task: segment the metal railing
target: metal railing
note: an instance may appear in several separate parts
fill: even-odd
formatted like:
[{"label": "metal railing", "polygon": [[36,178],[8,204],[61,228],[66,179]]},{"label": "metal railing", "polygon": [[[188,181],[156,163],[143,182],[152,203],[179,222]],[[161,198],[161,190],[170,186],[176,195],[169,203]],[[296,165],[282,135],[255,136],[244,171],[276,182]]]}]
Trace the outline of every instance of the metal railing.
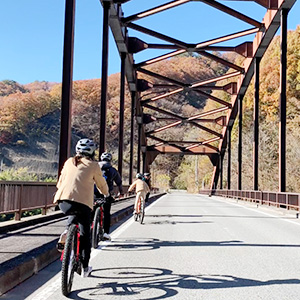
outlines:
[{"label": "metal railing", "polygon": [[202,194],[212,195],[226,197],[241,200],[252,202],[262,205],[274,206],[279,208],[283,208],[289,210],[291,209],[299,211],[300,209],[300,193],[275,192],[263,191],[241,190],[232,190],[218,189],[216,190],[200,190],[199,193]]},{"label": "metal railing", "polygon": [[[14,213],[14,220],[21,220],[22,212],[37,209],[42,209],[42,215],[46,215],[48,209],[57,206],[53,202],[55,191],[56,193],[56,183],[40,182],[32,182],[10,181],[0,181],[0,214],[9,214]],[[123,189],[124,193],[128,193],[127,192],[129,185],[123,185]],[[159,190],[153,187],[152,192],[156,192]],[[117,186],[114,190],[117,195]]]},{"label": "metal railing", "polygon": [[4,181],[0,181],[0,213],[2,214],[15,213],[15,220],[20,220],[21,218],[22,212],[29,210],[37,209],[42,208],[42,214],[46,214],[47,210],[48,209],[54,206],[53,201],[53,196],[56,191],[56,183],[36,182],[26,182]]}]

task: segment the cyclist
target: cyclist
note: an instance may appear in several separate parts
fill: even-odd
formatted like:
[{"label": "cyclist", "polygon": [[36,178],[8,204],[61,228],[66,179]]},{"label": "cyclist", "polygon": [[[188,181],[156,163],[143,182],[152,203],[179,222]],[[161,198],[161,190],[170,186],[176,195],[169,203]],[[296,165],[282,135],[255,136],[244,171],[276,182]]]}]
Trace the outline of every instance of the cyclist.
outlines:
[{"label": "cyclist", "polygon": [[[120,175],[118,171],[111,165],[112,157],[111,153],[105,152],[101,154],[99,165],[101,169],[103,177],[105,178],[111,195],[113,192],[114,186],[114,182],[117,186],[119,191],[118,196],[123,195],[122,180]],[[113,197],[109,197],[106,201],[103,206],[104,212],[103,228],[104,230],[103,239],[106,240],[110,240],[111,238],[109,234],[110,230],[111,216],[110,210],[111,212],[111,205],[114,200]],[[95,190],[95,194],[98,198],[100,195]]]},{"label": "cyclist", "polygon": [[132,183],[128,189],[128,192],[131,192],[135,187],[136,194],[136,198],[134,208],[134,214],[138,214],[137,209],[138,202],[139,200],[144,201],[147,193],[151,191],[150,190],[146,182],[144,181],[143,180],[143,174],[139,173],[137,173],[136,178],[136,180]]},{"label": "cyclist", "polygon": [[[150,190],[151,188],[151,182],[150,184],[151,174],[148,172],[147,172],[143,174],[143,179],[147,184],[149,188]],[[150,192],[149,191],[146,195],[145,202],[149,202],[148,201],[150,195]]]},{"label": "cyclist", "polygon": [[[90,228],[91,212],[93,208],[93,185],[95,183],[100,192],[107,197],[109,196],[109,192],[107,184],[101,173],[98,163],[94,160],[96,145],[93,140],[85,138],[78,141],[76,148],[76,155],[68,159],[65,163],[61,172],[57,185],[58,190],[57,191],[54,198],[54,203],[57,203],[64,214],[69,215],[68,222],[68,226],[74,222],[76,217],[80,230],[80,253],[83,270],[81,277],[88,277],[93,269],[89,264],[91,248],[90,237]],[[58,244],[58,248],[61,248],[65,242],[67,234],[67,229],[61,235]]]}]

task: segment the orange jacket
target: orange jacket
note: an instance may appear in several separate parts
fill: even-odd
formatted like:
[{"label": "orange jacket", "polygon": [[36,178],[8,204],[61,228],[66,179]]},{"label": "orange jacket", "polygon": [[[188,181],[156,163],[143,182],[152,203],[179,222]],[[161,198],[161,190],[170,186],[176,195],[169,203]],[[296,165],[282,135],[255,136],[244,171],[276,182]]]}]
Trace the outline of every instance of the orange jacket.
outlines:
[{"label": "orange jacket", "polygon": [[140,179],[136,179],[130,186],[128,190],[129,192],[133,190],[135,187],[136,189],[136,193],[140,191],[145,191],[146,193],[150,192],[150,190],[148,186],[145,181],[144,181]]},{"label": "orange jacket", "polygon": [[54,203],[57,203],[58,200],[70,200],[84,204],[88,206],[93,210],[94,192],[94,183],[95,183],[100,192],[105,195],[109,195],[108,187],[106,181],[103,176],[99,165],[97,161],[92,161],[86,158],[82,158],[81,162],[76,166],[74,165],[73,160],[75,158],[69,158],[65,163],[58,181],[57,186],[58,189],[55,195],[54,199]]}]

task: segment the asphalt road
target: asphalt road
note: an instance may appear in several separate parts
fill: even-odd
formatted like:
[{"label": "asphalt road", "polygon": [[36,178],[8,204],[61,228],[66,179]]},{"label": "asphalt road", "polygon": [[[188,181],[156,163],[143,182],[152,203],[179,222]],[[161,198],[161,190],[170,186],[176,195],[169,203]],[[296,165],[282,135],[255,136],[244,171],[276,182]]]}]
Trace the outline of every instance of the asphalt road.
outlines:
[{"label": "asphalt road", "polygon": [[[111,242],[101,243],[98,249],[92,251],[91,263],[94,269],[91,277],[83,279],[76,274],[73,285],[73,292],[68,296],[72,299],[137,300],[150,299],[201,299],[218,300],[222,299],[247,300],[263,299],[268,300],[287,300],[300,299],[300,220],[295,218],[295,214],[284,214],[272,209],[268,210],[226,199],[181,193],[173,193],[162,197],[147,208],[144,224],[140,225],[131,218],[113,232]],[[1,299],[56,300],[63,299],[60,288],[60,262],[57,261],[5,295]]]}]

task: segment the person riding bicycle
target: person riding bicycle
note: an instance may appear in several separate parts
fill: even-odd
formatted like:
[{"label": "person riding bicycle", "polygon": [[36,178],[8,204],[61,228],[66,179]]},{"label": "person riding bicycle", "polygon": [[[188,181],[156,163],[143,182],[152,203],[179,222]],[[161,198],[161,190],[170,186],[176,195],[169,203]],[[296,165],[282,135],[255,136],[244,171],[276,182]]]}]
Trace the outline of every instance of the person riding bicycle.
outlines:
[{"label": "person riding bicycle", "polygon": [[[62,169],[61,174],[57,183],[57,191],[54,198],[54,203],[58,204],[64,214],[69,215],[68,222],[68,226],[75,222],[78,223],[80,231],[80,253],[83,270],[82,277],[88,277],[92,270],[92,268],[89,264],[91,250],[90,233],[90,223],[94,200],[93,193],[93,185],[95,183],[100,192],[107,198],[109,195],[109,190],[106,182],[102,174],[98,163],[94,160],[96,145],[93,140],[85,138],[78,141],[76,148],[76,155],[68,159],[65,163]],[[65,242],[68,230],[65,230],[61,235],[58,244],[58,249],[63,247]]]},{"label": "person riding bicycle", "polygon": [[[118,171],[111,165],[112,157],[111,153],[105,152],[101,154],[99,165],[101,169],[103,177],[105,178],[111,195],[113,192],[114,186],[114,182],[117,186],[119,191],[118,195],[123,195],[122,179]],[[104,212],[103,228],[104,230],[103,239],[106,240],[110,240],[111,238],[109,234],[110,230],[111,216],[110,210],[111,212],[111,205],[114,200],[113,197],[109,197],[103,206]],[[95,194],[98,198],[100,196],[95,190]]]},{"label": "person riding bicycle", "polygon": [[146,182],[144,181],[143,180],[143,174],[139,173],[137,173],[136,178],[136,180],[132,183],[128,189],[128,192],[132,192],[135,187],[136,194],[136,198],[134,208],[134,214],[136,214],[138,213],[137,209],[139,200],[144,201],[147,193],[151,191],[150,190]]},{"label": "person riding bicycle", "polygon": [[[147,184],[150,190],[151,190],[151,184],[150,182],[151,178],[151,174],[148,172],[147,172],[143,174],[143,179]],[[150,195],[150,193],[149,191],[146,195],[145,200],[145,202],[149,202],[148,201]]]}]

